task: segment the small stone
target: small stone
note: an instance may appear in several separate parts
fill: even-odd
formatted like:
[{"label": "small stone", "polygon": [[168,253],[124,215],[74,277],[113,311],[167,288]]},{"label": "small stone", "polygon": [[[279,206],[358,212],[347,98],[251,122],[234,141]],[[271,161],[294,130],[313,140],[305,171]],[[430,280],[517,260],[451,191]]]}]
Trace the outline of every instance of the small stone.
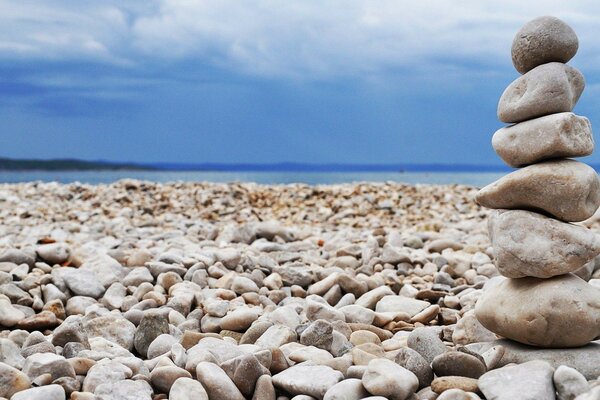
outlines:
[{"label": "small stone", "polygon": [[578,49],[578,40],[577,36],[571,27],[561,20],[555,17],[549,16],[542,16],[534,19],[525,24],[516,34],[512,44],[511,53],[513,63],[517,71],[523,74],[540,65],[553,62],[567,63],[576,53]]},{"label": "small stone", "polygon": [[480,190],[476,197],[477,202],[484,207],[496,209],[520,209],[543,210],[558,219],[570,222],[582,221],[591,217],[600,205],[600,181],[594,169],[587,165],[576,161],[568,160],[554,160],[528,166],[507,175]]},{"label": "small stone", "polygon": [[89,346],[88,341],[88,336],[85,330],[80,317],[78,316],[70,316],[62,322],[63,323],[54,330],[52,340],[52,345],[64,347],[68,343],[76,342],[84,344],[85,346]]},{"label": "small stone", "polygon": [[369,397],[369,393],[365,389],[360,379],[350,378],[352,379],[345,379],[331,387],[324,395],[323,400],[360,400]]},{"label": "small stone", "polygon": [[432,369],[426,359],[413,349],[406,347],[401,347],[396,354],[394,362],[410,371],[418,378],[420,388],[426,387],[430,385],[434,377]]},{"label": "small stone", "polygon": [[402,296],[392,295],[381,297],[377,303],[375,311],[380,313],[387,312],[402,312],[407,313],[411,318],[431,305],[429,302]]},{"label": "small stone", "polygon": [[561,364],[555,371],[553,377],[554,385],[556,389],[558,400],[573,400],[579,395],[588,391],[590,387],[585,377],[581,373],[574,369]]},{"label": "small stone", "polygon": [[320,319],[313,322],[304,330],[300,336],[300,343],[301,343],[307,346],[314,346],[321,349],[330,350],[333,342],[333,327],[327,320]]},{"label": "small stone", "polygon": [[478,379],[471,378],[462,376],[444,376],[435,378],[431,383],[431,389],[436,393],[440,394],[446,391],[453,389],[459,389],[468,392],[478,392]]},{"label": "small stone", "polygon": [[428,363],[431,363],[435,357],[447,351],[447,349],[440,337],[440,329],[432,328],[423,327],[414,329],[409,335],[407,342],[409,348],[414,350],[423,356]]},{"label": "small stone", "polygon": [[3,363],[18,369],[22,368],[25,359],[21,354],[20,349],[14,342],[8,339],[0,338],[0,363]]},{"label": "small stone", "polygon": [[52,385],[43,386],[29,389],[21,391],[15,394],[11,398],[11,400],[65,400],[65,396],[66,396],[64,388],[62,386],[55,384],[50,384]]},{"label": "small stone", "polygon": [[10,398],[16,393],[22,391],[31,387],[31,382],[29,378],[26,374],[11,366],[0,361],[0,397]]},{"label": "small stone", "polygon": [[254,393],[251,400],[276,400],[276,394],[275,389],[273,385],[271,376],[267,375],[261,375],[257,380]]},{"label": "small stone", "polygon": [[34,379],[39,376],[47,373],[51,374],[53,380],[63,377],[70,377],[75,378],[75,373],[73,368],[69,362],[64,357],[51,353],[39,353],[28,356],[25,360],[22,371],[29,376],[30,379]]},{"label": "small stone", "polygon": [[369,363],[365,372],[362,378],[362,382],[365,389],[373,395],[386,397],[391,400],[403,400],[407,399],[415,393],[419,385],[418,379],[412,372],[389,360],[385,359],[374,359]]},{"label": "small stone", "polygon": [[256,380],[264,373],[263,367],[255,356],[251,354],[245,354],[223,362],[220,366],[234,383],[243,395],[247,397],[251,396],[255,389]]},{"label": "small stone", "polygon": [[275,387],[293,395],[303,394],[312,396],[317,399],[322,399],[328,390],[344,378],[341,372],[335,370],[328,366],[299,364],[291,367],[273,376],[272,380]]},{"label": "small stone", "polygon": [[272,325],[256,340],[255,345],[265,348],[277,348],[287,343],[291,342],[295,342],[297,338],[296,332],[295,332],[286,326],[282,325]]},{"label": "small stone", "polygon": [[61,265],[69,260],[70,254],[70,248],[66,245],[62,243],[51,243],[47,244],[41,245],[36,248],[36,252],[39,257],[51,265],[57,264]]},{"label": "small stone", "polygon": [[209,397],[201,383],[194,379],[189,378],[185,377],[179,377],[173,384],[169,392],[169,400],[209,400]]},{"label": "small stone", "polygon": [[486,365],[478,358],[473,355],[458,351],[448,351],[434,358],[432,365],[433,370],[436,376],[459,376],[472,378],[476,379],[486,372]]},{"label": "small stone", "polygon": [[500,120],[506,123],[515,123],[551,114],[572,111],[584,88],[585,84],[582,74],[576,69],[568,65],[555,62],[551,62],[534,68],[511,83],[503,93],[499,102],[497,113]]},{"label": "small stone", "polygon": [[171,349],[172,345],[179,342],[176,338],[169,334],[162,334],[158,336],[152,342],[148,348],[147,353],[147,358],[152,359],[161,355],[168,353]]},{"label": "small stone", "polygon": [[517,399],[524,400],[555,399],[555,391],[552,380],[554,371],[550,364],[544,361],[533,361],[513,366],[508,366],[490,371],[480,377],[478,384],[479,388],[487,399],[504,400],[512,400]]},{"label": "small stone", "polygon": [[151,311],[153,312],[146,312],[135,332],[134,337],[134,347],[142,356],[146,357],[149,345],[160,335],[169,333],[169,326],[167,318],[164,313]]},{"label": "small stone", "polygon": [[122,380],[116,382],[104,383],[97,386],[94,392],[96,400],[151,400],[153,392],[149,384],[143,380]]},{"label": "small stone", "polygon": [[[494,278],[486,287],[475,308],[476,317],[484,327],[500,335],[525,344],[544,347],[575,347],[585,345],[600,335],[600,291],[578,277],[571,274],[567,274],[545,279],[527,277],[518,279]],[[578,293],[575,298],[572,293]]]},{"label": "small stone", "polygon": [[236,276],[232,283],[231,289],[239,295],[250,292],[258,292],[259,289],[256,283],[250,279],[246,277],[240,276]]},{"label": "small stone", "polygon": [[236,331],[246,331],[258,317],[258,313],[254,310],[250,308],[246,307],[241,307],[229,313],[222,318],[220,322],[221,329]]},{"label": "small stone", "polygon": [[106,289],[99,281],[95,273],[89,270],[73,269],[63,275],[64,281],[67,286],[73,293],[77,295],[90,297],[96,299],[100,298],[104,293]]},{"label": "small stone", "polygon": [[489,233],[491,242],[494,249],[495,264],[501,274],[510,278],[519,278],[527,276],[546,278],[575,271],[600,254],[600,236],[586,227],[562,222],[536,213],[520,210],[496,210],[489,216]]},{"label": "small stone", "polygon": [[132,376],[132,370],[128,367],[114,360],[110,360],[97,363],[89,369],[83,381],[82,391],[87,392],[95,392],[97,387],[103,384],[108,384],[110,385],[129,378]]},{"label": "small stone", "polygon": [[18,323],[25,318],[25,314],[20,310],[14,307],[11,303],[9,299],[5,297],[0,297],[0,326],[7,327],[11,327]]},{"label": "small stone", "polygon": [[496,368],[504,356],[505,350],[504,346],[500,345],[492,347],[486,351],[481,354],[487,367],[487,370],[491,370]]},{"label": "small stone", "polygon": [[[465,391],[457,388],[453,388],[448,390],[447,390],[438,396],[435,400],[481,400],[479,396],[474,393]],[[467,379],[469,378],[464,378]]]},{"label": "small stone", "polygon": [[176,380],[182,377],[188,378],[192,377],[190,373],[184,369],[174,366],[163,366],[161,367],[157,367],[152,370],[150,377],[152,385],[158,392],[168,394],[172,386]]},{"label": "small stone", "polygon": [[492,145],[497,154],[509,165],[513,167],[521,167],[549,159],[586,156],[592,154],[594,147],[594,141],[590,122],[586,117],[578,116],[570,112],[565,112],[544,116],[499,129],[493,136]]},{"label": "small stone", "polygon": [[477,319],[473,310],[469,310],[459,319],[452,334],[452,340],[454,344],[464,345],[472,343],[485,342],[495,341],[498,337],[492,332],[485,328]]},{"label": "small stone", "polygon": [[85,330],[89,338],[96,337],[101,337],[131,351],[134,346],[134,336],[136,333],[136,328],[134,324],[120,315],[118,314],[111,313],[86,321],[84,324]]},{"label": "small stone", "polygon": [[244,400],[244,397],[234,383],[220,367],[210,362],[200,362],[196,368],[196,375],[198,380],[204,387],[210,399]]}]

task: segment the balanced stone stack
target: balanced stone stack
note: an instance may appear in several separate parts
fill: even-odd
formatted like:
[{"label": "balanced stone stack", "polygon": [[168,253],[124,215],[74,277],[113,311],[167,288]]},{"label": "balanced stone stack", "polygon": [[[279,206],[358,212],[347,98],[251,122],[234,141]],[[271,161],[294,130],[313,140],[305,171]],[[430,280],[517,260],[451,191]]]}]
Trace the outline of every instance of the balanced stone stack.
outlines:
[{"label": "balanced stone stack", "polygon": [[497,131],[491,140],[495,151],[510,166],[520,168],[482,189],[477,196],[477,203],[495,210],[489,218],[489,232],[497,268],[504,277],[490,281],[476,307],[476,316],[483,326],[497,334],[522,343],[542,347],[569,347],[582,346],[600,336],[600,291],[576,275],[578,270],[589,267],[600,252],[600,237],[587,228],[572,223],[590,218],[600,206],[600,182],[594,169],[585,164],[568,158],[592,154],[594,143],[589,119],[571,113],[584,88],[584,78],[578,70],[566,64],[577,52],[578,40],[574,31],[562,21],[553,17],[540,17],[529,22],[517,33],[512,46],[513,65],[521,75],[504,91],[498,105],[498,117],[503,122],[513,124]]}]

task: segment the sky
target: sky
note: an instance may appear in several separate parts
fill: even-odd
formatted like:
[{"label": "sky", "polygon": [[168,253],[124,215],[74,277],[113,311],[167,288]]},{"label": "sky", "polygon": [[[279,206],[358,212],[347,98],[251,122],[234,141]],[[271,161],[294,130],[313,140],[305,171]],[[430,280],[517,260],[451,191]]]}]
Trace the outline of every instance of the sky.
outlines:
[{"label": "sky", "polygon": [[[491,135],[503,125],[496,118],[496,104],[505,87],[519,76],[511,64],[510,49],[514,35],[525,22],[539,15],[555,15],[570,24],[579,36],[579,52],[570,63],[583,72],[587,86],[574,112],[600,122],[600,3],[593,1],[493,1],[309,0],[296,1],[254,0],[77,0],[0,0],[0,157],[49,159],[54,158],[143,162],[212,163],[276,163],[281,162],[387,164],[501,164],[491,146]],[[584,161],[600,163],[600,152]]]}]

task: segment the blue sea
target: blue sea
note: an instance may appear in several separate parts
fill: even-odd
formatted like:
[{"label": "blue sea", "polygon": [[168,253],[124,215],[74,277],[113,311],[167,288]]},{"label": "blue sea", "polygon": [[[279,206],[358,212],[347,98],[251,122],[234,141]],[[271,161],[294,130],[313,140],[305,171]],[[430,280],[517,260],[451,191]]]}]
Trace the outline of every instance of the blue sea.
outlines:
[{"label": "blue sea", "polygon": [[131,171],[127,170],[111,171],[0,171],[0,183],[12,183],[36,181],[69,183],[76,182],[95,184],[111,183],[123,179],[134,179],[165,183],[178,181],[213,182],[254,182],[264,184],[286,184],[295,183],[318,184],[330,184],[360,182],[384,182],[388,181],[412,184],[460,184],[471,185],[480,187],[492,182],[505,174],[501,172],[365,172],[217,172],[195,171]]}]

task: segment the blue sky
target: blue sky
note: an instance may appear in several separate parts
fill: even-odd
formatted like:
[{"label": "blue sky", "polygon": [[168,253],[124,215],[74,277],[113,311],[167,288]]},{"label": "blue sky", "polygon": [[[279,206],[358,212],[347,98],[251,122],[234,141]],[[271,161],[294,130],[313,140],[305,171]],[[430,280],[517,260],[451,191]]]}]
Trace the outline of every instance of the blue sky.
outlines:
[{"label": "blue sky", "polygon": [[[540,15],[555,15],[567,21],[579,35],[581,49],[571,64],[582,70],[588,85],[575,111],[600,124],[600,4],[592,1],[523,1],[483,2],[479,0],[451,1],[346,0],[296,1],[254,0],[167,0],[121,1],[0,0],[0,156],[19,158],[53,158],[66,157],[143,162],[177,162],[266,163],[286,161],[320,163],[442,163],[500,164],[489,143],[493,132],[502,126],[496,119],[496,104],[503,89],[518,76],[510,61],[510,47],[514,34],[525,21]],[[600,155],[590,157],[587,162],[600,162]]]}]

